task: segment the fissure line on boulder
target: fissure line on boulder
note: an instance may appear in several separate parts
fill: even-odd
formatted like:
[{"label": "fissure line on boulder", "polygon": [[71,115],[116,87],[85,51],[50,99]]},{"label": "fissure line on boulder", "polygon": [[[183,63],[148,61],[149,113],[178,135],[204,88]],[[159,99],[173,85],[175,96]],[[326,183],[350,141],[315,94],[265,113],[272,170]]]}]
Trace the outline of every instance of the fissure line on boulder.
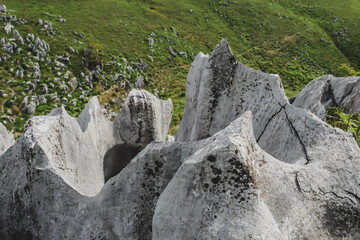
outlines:
[{"label": "fissure line on boulder", "polygon": [[344,192],[352,196],[360,203],[360,197],[358,196],[352,192],[345,190],[343,190]]},{"label": "fissure line on boulder", "polygon": [[[347,196],[341,196],[332,191],[328,192],[326,192],[319,187],[319,191],[325,195],[330,194],[331,194],[338,198],[343,199],[347,199],[353,203],[353,204],[357,204],[356,203],[354,200]],[[344,190],[344,192],[349,194],[355,197],[358,201],[360,200],[358,196],[355,195],[355,194],[348,191]]]},{"label": "fissure line on boulder", "polygon": [[288,115],[286,111],[286,107],[287,103],[285,105],[281,105],[279,102],[279,104],[283,109],[287,120],[290,126],[294,133],[294,134],[298,139],[302,147],[307,162],[305,164],[306,166],[309,162],[310,164],[310,159],[307,152],[306,147],[302,140],[301,140],[300,136],[298,132],[294,126],[291,120],[290,120]]},{"label": "fissure line on boulder", "polygon": [[60,125],[74,135],[78,142],[80,142],[79,138],[77,136],[73,131],[68,128],[61,122],[59,122]]},{"label": "fissure line on boulder", "polygon": [[299,192],[303,192],[302,191],[298,178],[298,172],[296,172],[295,175],[295,182],[296,186],[299,191]]},{"label": "fissure line on boulder", "polygon": [[259,141],[265,132],[268,126],[274,117],[280,113],[283,109],[284,108],[280,108],[279,111],[278,111],[274,114],[273,114],[266,124],[263,130],[260,135],[257,139],[256,141],[259,142]]}]

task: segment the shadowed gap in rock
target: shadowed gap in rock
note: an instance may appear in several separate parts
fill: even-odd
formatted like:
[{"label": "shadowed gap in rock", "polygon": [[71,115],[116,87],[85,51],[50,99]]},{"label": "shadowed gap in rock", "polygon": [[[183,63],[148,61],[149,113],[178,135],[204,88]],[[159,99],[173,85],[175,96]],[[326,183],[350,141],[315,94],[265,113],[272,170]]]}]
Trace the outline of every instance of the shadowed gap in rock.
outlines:
[{"label": "shadowed gap in rock", "polygon": [[104,162],[103,167],[104,173],[105,183],[112,177],[116,175],[121,172],[121,170],[125,168],[136,155],[140,152],[142,148],[138,146],[131,144],[126,143],[124,144],[120,144],[115,146],[109,150],[107,152],[104,157]]}]

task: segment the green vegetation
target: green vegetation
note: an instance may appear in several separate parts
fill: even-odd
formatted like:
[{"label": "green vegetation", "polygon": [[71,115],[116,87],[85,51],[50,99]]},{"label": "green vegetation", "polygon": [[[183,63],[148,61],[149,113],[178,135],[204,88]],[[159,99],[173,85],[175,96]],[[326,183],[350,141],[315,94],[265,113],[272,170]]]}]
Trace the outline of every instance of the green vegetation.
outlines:
[{"label": "green vegetation", "polygon": [[[288,94],[294,96],[305,84],[323,74],[333,74],[337,76],[356,75],[360,67],[360,32],[358,24],[360,20],[360,2],[356,0],[315,0],[311,1],[259,0],[226,1],[192,0],[185,1],[163,0],[144,1],[134,0],[5,0],[1,2],[19,18],[25,18],[29,24],[15,26],[22,35],[31,32],[46,40],[51,47],[49,56],[64,55],[72,47],[76,52],[71,54],[69,69],[72,74],[69,79],[75,76],[80,80],[83,69],[81,64],[82,52],[86,48],[89,52],[92,60],[101,61],[105,66],[101,73],[102,77],[94,85],[85,98],[80,98],[80,92],[73,91],[72,98],[77,98],[76,104],[70,100],[63,104],[72,115],[77,115],[91,95],[100,95],[100,102],[105,105],[113,98],[124,98],[128,89],[110,82],[109,73],[124,71],[123,66],[106,65],[115,55],[119,61],[124,57],[129,62],[138,62],[142,58],[149,66],[148,70],[136,70],[128,80],[133,85],[140,73],[144,79],[146,89],[164,99],[171,98],[174,104],[174,115],[170,133],[175,133],[181,120],[184,103],[186,76],[193,59],[199,51],[209,53],[225,37],[229,42],[235,55],[239,61],[253,68],[267,72],[280,74]],[[10,94],[9,83],[15,93],[13,106],[19,107],[24,96],[20,93],[25,90],[25,84],[15,80],[11,64],[2,64],[0,88]],[[0,121],[5,122],[7,127],[19,131],[23,130],[20,126],[28,119],[13,108],[12,114],[16,120],[12,123],[3,118]],[[41,34],[41,29],[34,25],[39,18],[52,22],[56,35]],[[41,83],[50,83],[58,72],[42,64],[42,74]],[[38,106],[35,114],[45,114],[60,104],[49,98],[46,105]],[[149,47],[148,39],[151,33],[155,34],[153,47]],[[171,55],[169,47],[184,54]],[[24,56],[19,54],[14,61],[19,64]],[[66,24],[58,21],[59,15],[66,19]],[[121,104],[116,104],[111,107],[117,111]],[[68,96],[59,92],[59,99]],[[8,99],[0,97],[1,104]],[[2,30],[0,37],[6,36]],[[28,81],[25,76],[24,82]]]},{"label": "green vegetation", "polygon": [[345,113],[343,109],[337,108],[328,108],[327,111],[327,123],[334,127],[340,128],[341,129],[352,134],[353,134],[354,138],[360,147],[360,114],[355,114],[353,115]]}]

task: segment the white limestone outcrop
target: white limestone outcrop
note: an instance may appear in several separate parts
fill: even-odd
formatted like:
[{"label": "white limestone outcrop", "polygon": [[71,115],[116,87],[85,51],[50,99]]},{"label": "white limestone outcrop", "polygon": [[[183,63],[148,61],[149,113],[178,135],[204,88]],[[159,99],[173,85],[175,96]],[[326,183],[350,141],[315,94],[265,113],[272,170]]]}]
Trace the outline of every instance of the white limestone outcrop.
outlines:
[{"label": "white limestone outcrop", "polygon": [[323,120],[327,119],[326,118],[326,107],[340,107],[344,108],[345,112],[349,112],[353,105],[353,113],[360,113],[360,96],[357,96],[358,90],[360,86],[360,77],[335,77],[331,75],[326,75],[316,79],[312,81],[299,93],[294,102],[293,105],[307,110],[313,113]]},{"label": "white limestone outcrop", "polygon": [[[91,101],[77,121],[68,117],[62,108],[56,109],[50,116],[34,118],[29,121],[26,133],[5,153],[0,157],[0,239],[137,239],[141,240],[188,239],[360,239],[360,149],[351,135],[328,125],[313,114],[289,104],[278,77],[250,69],[236,61],[225,39],[210,56],[199,54],[195,60],[188,77],[185,113],[175,142],[153,141],[133,158],[136,148],[141,150],[149,139],[160,140],[156,136],[166,137],[162,130],[154,131],[150,139],[142,132],[143,128],[138,119],[148,119],[159,114],[152,110],[154,106],[163,106],[163,118],[153,118],[161,123],[150,123],[145,125],[158,126],[167,122],[168,110],[167,103],[153,103],[150,108],[148,103],[154,101],[145,94],[136,93],[130,94],[121,116],[130,116],[131,121],[124,130],[113,125],[108,132],[107,120],[102,117],[95,100]],[[99,163],[90,156],[86,162],[80,158],[99,153],[108,155],[110,163],[119,156],[126,155],[126,162],[119,166],[119,173],[109,177],[99,193],[91,197],[79,193],[82,188],[75,188],[70,170],[62,172],[53,164],[65,162],[68,166]],[[94,147],[88,153],[82,148],[82,144]],[[111,138],[115,146],[105,153],[110,146]],[[89,141],[85,136],[92,137],[97,134],[96,138]],[[77,179],[85,179],[84,175],[79,174]],[[118,117],[116,122],[127,118]]]},{"label": "white limestone outcrop", "polygon": [[15,143],[15,142],[13,134],[8,131],[7,130],[5,126],[0,122],[0,156],[10,147]]}]

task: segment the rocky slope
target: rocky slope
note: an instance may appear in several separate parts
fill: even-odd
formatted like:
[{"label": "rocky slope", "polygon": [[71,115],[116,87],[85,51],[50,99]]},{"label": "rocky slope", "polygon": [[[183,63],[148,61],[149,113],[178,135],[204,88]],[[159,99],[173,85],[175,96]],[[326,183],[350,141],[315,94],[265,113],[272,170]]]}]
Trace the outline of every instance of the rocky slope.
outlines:
[{"label": "rocky slope", "polygon": [[[278,76],[264,73],[249,68],[236,61],[227,43],[224,39],[210,55],[198,54],[188,75],[185,113],[175,142],[163,142],[167,129],[160,124],[168,123],[169,103],[159,101],[145,93],[133,91],[134,99],[129,99],[110,131],[106,124],[112,124],[104,119],[95,99],[91,101],[78,119],[79,125],[72,124],[70,119],[62,125],[50,121],[58,126],[57,130],[49,126],[46,119],[56,117],[67,119],[61,107],[48,116],[32,118],[29,122],[25,133],[0,159],[0,211],[0,237],[6,239],[212,239],[354,239],[360,238],[359,162],[360,150],[351,135],[327,125],[313,114],[289,104]],[[65,156],[57,158],[84,169],[82,162],[94,167],[93,178],[99,178],[101,169],[94,170],[109,154],[111,161],[118,163],[120,172],[106,181],[97,195],[80,193],[82,189],[90,190],[82,180],[79,188],[54,166],[56,157],[48,153],[45,149],[54,149],[53,154],[65,152]],[[54,141],[70,129],[66,136],[73,144],[43,144],[40,136],[51,136]],[[89,144],[90,152],[80,149],[82,143]],[[83,176],[74,175],[74,180],[88,179],[89,175]],[[108,150],[113,151],[111,144],[119,146],[111,155]],[[134,146],[144,150],[136,155]],[[86,139],[86,135],[97,138]]]}]

